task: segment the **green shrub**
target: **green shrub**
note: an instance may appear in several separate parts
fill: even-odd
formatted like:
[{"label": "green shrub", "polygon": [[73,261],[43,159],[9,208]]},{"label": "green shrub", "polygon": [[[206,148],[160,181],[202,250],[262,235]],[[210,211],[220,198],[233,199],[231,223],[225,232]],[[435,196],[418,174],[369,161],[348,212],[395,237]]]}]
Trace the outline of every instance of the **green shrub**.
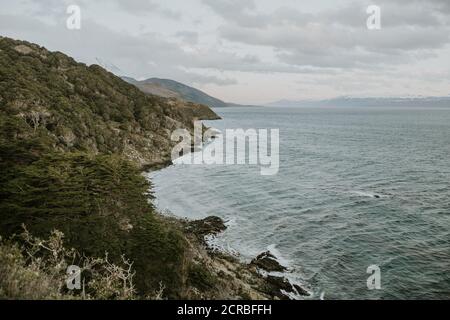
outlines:
[{"label": "green shrub", "polygon": [[176,297],[182,284],[185,244],[184,238],[180,231],[158,218],[149,202],[149,193],[150,185],[135,167],[125,160],[113,155],[91,155],[80,153],[50,153],[25,166],[17,166],[1,178],[0,185],[0,195],[2,199],[0,206],[0,230],[2,234],[9,235],[19,232],[23,223],[29,226],[31,232],[41,237],[47,236],[50,230],[57,229],[63,232],[69,245],[90,256],[102,256],[107,251],[113,262],[119,261],[123,253],[135,262],[134,268],[137,272],[137,287],[140,293],[144,295],[157,289],[162,282],[170,296]]}]

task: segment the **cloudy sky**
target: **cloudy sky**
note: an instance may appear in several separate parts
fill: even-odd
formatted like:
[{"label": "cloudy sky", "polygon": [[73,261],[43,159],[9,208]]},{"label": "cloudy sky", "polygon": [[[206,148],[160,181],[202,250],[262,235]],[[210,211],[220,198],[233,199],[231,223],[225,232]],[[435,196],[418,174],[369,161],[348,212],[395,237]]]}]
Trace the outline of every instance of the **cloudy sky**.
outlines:
[{"label": "cloudy sky", "polygon": [[[450,0],[240,0],[14,0],[0,0],[0,35],[34,42],[53,50],[59,50],[86,64],[101,63],[118,75],[126,75],[139,79],[158,77],[174,79],[196,87],[226,101],[239,103],[258,104],[283,99],[319,99],[346,95],[355,96],[409,96],[413,95],[446,96],[450,94]],[[81,9],[81,30],[69,30],[66,26],[68,5],[78,5]],[[366,23],[368,16],[366,10],[369,5],[378,5],[381,9],[381,30],[369,30]]]}]

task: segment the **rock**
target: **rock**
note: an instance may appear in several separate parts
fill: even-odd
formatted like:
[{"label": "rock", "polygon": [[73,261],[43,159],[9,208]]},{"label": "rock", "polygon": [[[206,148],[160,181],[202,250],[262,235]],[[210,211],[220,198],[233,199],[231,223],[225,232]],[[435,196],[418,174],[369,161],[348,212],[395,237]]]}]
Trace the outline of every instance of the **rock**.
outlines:
[{"label": "rock", "polygon": [[300,295],[305,296],[309,296],[309,293],[298,285],[296,284],[291,284],[287,279],[283,277],[273,276],[270,275],[266,277],[266,287],[264,288],[267,294],[282,300],[286,300],[291,299],[286,293],[291,293]]},{"label": "rock", "polygon": [[201,220],[197,220],[188,222],[187,229],[201,239],[208,235],[215,235],[220,233],[226,230],[226,226],[224,222],[221,218],[215,216],[211,216]]},{"label": "rock", "polygon": [[310,294],[303,288],[296,284],[293,284],[293,286],[296,290],[299,295],[304,296],[309,296]]},{"label": "rock", "polygon": [[269,272],[282,272],[287,270],[287,268],[283,266],[277,261],[275,256],[268,251],[260,254],[254,259],[251,261],[250,265],[252,265]]},{"label": "rock", "polygon": [[267,276],[266,281],[267,285],[265,289],[266,293],[274,297],[278,298],[282,300],[289,300],[290,298],[285,294],[280,290],[282,290],[288,293],[294,293],[293,288],[292,286],[287,279],[283,277],[272,276],[268,275],[270,276]]}]

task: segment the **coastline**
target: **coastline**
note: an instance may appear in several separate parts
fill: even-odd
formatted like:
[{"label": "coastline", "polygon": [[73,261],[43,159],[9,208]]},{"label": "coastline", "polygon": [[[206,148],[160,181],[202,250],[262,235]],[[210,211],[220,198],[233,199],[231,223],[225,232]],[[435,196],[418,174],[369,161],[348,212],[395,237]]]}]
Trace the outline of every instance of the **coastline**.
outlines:
[{"label": "coastline", "polygon": [[[87,66],[59,52],[51,52],[36,44],[7,38],[0,38],[2,69],[9,75],[3,85],[7,88],[24,88],[19,98],[7,90],[0,95],[5,105],[1,113],[2,173],[2,210],[1,237],[13,243],[4,245],[4,259],[12,249],[18,258],[0,263],[10,270],[20,269],[24,275],[35,275],[34,265],[27,260],[26,247],[13,238],[25,228],[33,237],[52,240],[51,236],[57,234],[66,248],[90,259],[108,258],[107,263],[125,267],[134,277],[126,297],[134,299],[255,299],[286,298],[280,291],[294,290],[281,279],[261,276],[257,271],[261,266],[243,264],[229,256],[210,252],[203,239],[211,233],[202,222],[190,222],[164,216],[157,211],[149,200],[151,185],[142,174],[143,170],[155,170],[169,166],[171,151],[176,143],[169,137],[174,130],[185,129],[195,135],[193,124],[198,119],[219,119],[217,115],[207,107],[144,94],[137,88],[96,65]],[[64,257],[63,262],[54,264],[52,259],[45,259],[48,266],[40,271],[40,281],[31,281],[14,275],[0,283],[1,295],[5,297],[43,299],[62,297],[67,293],[58,285],[48,289],[41,285],[44,279],[52,279],[55,267],[62,280],[68,271],[60,266],[75,260]],[[88,280],[91,299],[121,299],[108,284],[96,287],[97,283]],[[53,81],[35,81],[43,74]],[[89,269],[80,258],[80,269]],[[222,231],[221,227],[211,231],[216,233]],[[78,291],[69,297],[80,297]]]},{"label": "coastline", "polygon": [[[188,295],[194,299],[233,300],[290,300],[301,299],[310,297],[311,293],[300,285],[295,283],[291,283],[285,275],[288,269],[280,263],[271,251],[262,252],[249,263],[242,261],[237,257],[229,253],[211,247],[206,239],[210,237],[215,237],[227,229],[225,221],[218,217],[212,216],[199,220],[192,220],[164,213],[157,209],[160,218],[173,225],[182,232],[188,244],[190,256],[194,263],[202,268],[212,276],[210,283],[200,285],[204,290],[199,291],[195,286]],[[142,173],[146,174],[168,168],[173,165],[172,160],[148,166]],[[151,181],[147,175],[146,179]]]}]

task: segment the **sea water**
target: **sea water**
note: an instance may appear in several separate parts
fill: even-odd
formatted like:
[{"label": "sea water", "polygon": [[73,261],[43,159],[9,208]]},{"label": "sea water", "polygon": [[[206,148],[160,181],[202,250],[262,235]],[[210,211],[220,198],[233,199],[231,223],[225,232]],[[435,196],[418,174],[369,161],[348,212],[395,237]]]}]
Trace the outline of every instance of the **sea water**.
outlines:
[{"label": "sea water", "polygon": [[[287,276],[303,284],[313,292],[312,298],[337,299],[425,299],[450,298],[450,108],[279,108],[257,107],[253,108],[223,108],[214,110],[224,119],[206,123],[220,130],[239,128],[248,129],[280,129],[280,166],[278,174],[271,176],[262,176],[257,165],[175,165],[151,174],[158,209],[193,219],[216,215],[227,221],[229,229],[213,241],[225,250],[239,255],[243,261],[248,261],[263,251],[270,249],[290,270]],[[381,289],[369,290],[367,284],[367,268],[373,265],[380,267]]]}]

